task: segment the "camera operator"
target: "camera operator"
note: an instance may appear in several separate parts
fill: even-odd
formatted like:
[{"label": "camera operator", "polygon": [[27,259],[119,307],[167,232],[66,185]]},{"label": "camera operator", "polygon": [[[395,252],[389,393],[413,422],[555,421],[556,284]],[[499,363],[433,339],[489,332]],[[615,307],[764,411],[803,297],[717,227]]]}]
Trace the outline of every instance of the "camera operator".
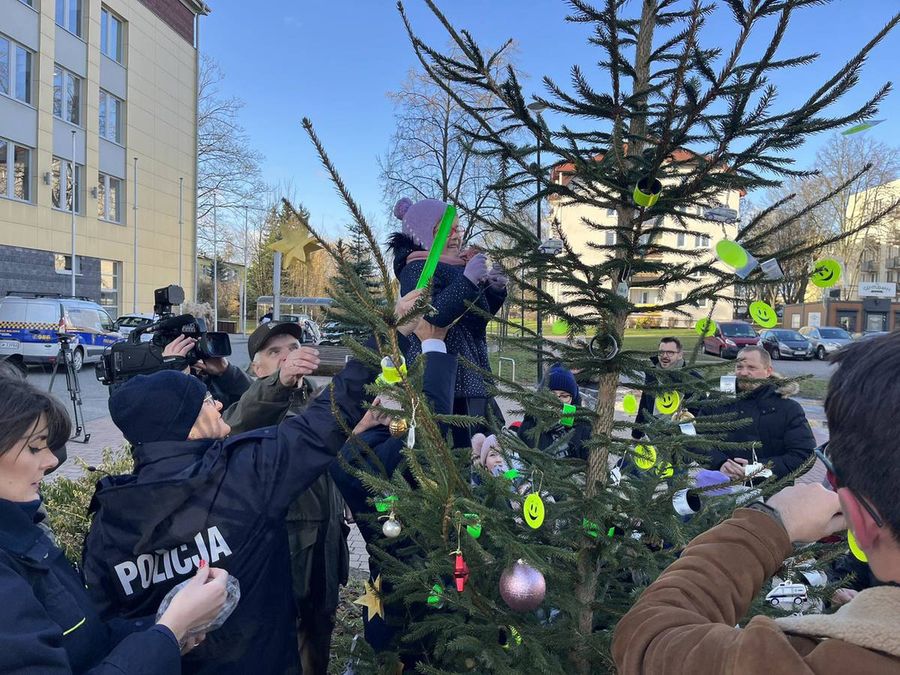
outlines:
[{"label": "camera operator", "polygon": [[[294,599],[284,591],[292,585],[285,517],[291,504],[327,469],[346,438],[345,429],[351,429],[361,418],[366,385],[374,381],[374,370],[352,358],[324,392],[311,401],[307,409],[279,424],[227,438],[232,429],[221,419],[221,406],[197,379],[169,369],[131,378],[112,394],[109,405],[112,418],[131,444],[135,465],[133,474],[105,477],[99,482],[90,508],[94,519],[84,545],[84,571],[89,590],[107,616],[138,617],[155,608],[168,591],[192,572],[201,558],[225,569],[241,583],[241,599],[230,619],[184,660],[185,673],[274,673],[299,672]],[[407,317],[422,291],[414,291],[397,301],[396,316]],[[413,324],[398,328],[400,349],[407,348]]]},{"label": "camera operator", "polygon": [[[197,360],[190,368],[190,373],[201,380],[215,399],[221,403],[224,408],[228,408],[237,402],[249,388],[252,382],[249,376],[236,366],[232,364],[224,357]],[[197,344],[199,340],[182,334],[167,344],[162,353],[163,357],[169,357],[174,356],[184,358]]]}]

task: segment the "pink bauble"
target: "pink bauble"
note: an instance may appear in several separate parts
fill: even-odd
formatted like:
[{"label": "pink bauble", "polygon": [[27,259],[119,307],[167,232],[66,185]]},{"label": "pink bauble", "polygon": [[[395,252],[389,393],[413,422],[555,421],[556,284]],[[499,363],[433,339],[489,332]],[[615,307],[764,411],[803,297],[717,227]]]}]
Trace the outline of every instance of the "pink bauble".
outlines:
[{"label": "pink bauble", "polygon": [[499,586],[501,597],[512,610],[520,612],[527,612],[535,610],[544,600],[546,589],[546,582],[541,572],[525,563],[521,559],[503,571],[500,579]]}]

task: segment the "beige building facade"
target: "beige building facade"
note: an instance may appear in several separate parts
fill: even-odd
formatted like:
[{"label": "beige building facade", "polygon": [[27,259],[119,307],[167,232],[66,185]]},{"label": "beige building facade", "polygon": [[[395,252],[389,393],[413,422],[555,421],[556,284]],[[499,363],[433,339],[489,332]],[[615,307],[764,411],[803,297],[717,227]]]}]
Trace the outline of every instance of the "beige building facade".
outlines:
[{"label": "beige building facade", "polygon": [[[859,252],[845,262],[846,272],[842,281],[844,299],[857,300],[874,297],[892,300],[900,299],[898,292],[900,285],[900,211],[896,210],[891,215],[869,228],[865,235],[859,235]],[[853,196],[848,202],[847,221],[852,223],[866,218],[900,199],[900,178]]]},{"label": "beige building facade", "polygon": [[[730,302],[699,300],[695,306],[681,306],[688,316],[669,310],[657,310],[656,305],[682,301],[694,287],[694,283],[669,284],[665,286],[640,286],[636,283],[649,279],[646,275],[635,275],[630,282],[629,299],[639,310],[630,316],[629,325],[664,327],[691,327],[700,319],[711,315],[716,322],[733,319],[735,309]],[[714,208],[716,213],[727,218],[730,222],[688,219],[689,226],[684,232],[674,233],[666,232],[654,237],[654,243],[672,249],[683,250],[684,254],[673,252],[652,253],[645,259],[682,264],[691,260],[691,254],[708,251],[713,258],[715,245],[724,238],[733,240],[737,235],[739,214],[741,194],[736,190],[720,194],[716,204],[692,207],[694,214],[699,216]],[[616,233],[611,230],[597,230],[586,224],[590,222],[605,227],[615,227],[617,220],[616,211],[583,204],[566,204],[559,198],[550,201],[549,220],[558,226],[570,244],[586,264],[601,264],[611,257],[612,251],[594,249],[591,244],[610,246],[616,244]],[[571,166],[563,165],[553,169],[553,180],[568,183],[572,179]],[[548,291],[558,299],[564,295],[565,287],[552,283]],[[722,296],[732,296],[732,291],[728,288]],[[669,229],[677,225],[668,222],[663,225]],[[696,283],[713,280],[698,278]],[[725,270],[731,269],[717,262]]]},{"label": "beige building facade", "polygon": [[72,267],[75,273],[75,295],[100,301],[111,314],[152,310],[154,288],[179,282],[192,297],[196,259],[197,30],[199,19],[209,9],[199,0],[0,0],[0,296],[12,293],[71,294]]}]

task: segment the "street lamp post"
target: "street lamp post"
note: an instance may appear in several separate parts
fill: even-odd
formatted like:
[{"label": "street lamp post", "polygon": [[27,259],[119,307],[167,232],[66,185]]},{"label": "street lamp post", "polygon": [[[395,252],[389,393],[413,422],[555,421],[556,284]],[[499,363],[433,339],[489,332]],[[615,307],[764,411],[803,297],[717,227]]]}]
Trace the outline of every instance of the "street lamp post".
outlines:
[{"label": "street lamp post", "polygon": [[[542,339],[543,319],[540,304],[540,297],[542,286],[540,275],[536,273],[536,314],[538,343],[538,349],[536,360],[538,383],[543,379]],[[538,245],[540,247],[542,240],[541,205],[540,191],[541,187],[541,149],[540,126],[535,130],[536,148],[537,176],[536,180],[537,214],[536,232]],[[539,102],[534,102],[528,105],[529,109],[540,117],[540,113],[548,108],[547,104]]]},{"label": "street lamp post", "polygon": [[248,206],[244,204],[244,236],[243,259],[243,281],[241,299],[241,333],[246,335],[246,315],[247,289],[248,275],[247,271],[248,261]]}]

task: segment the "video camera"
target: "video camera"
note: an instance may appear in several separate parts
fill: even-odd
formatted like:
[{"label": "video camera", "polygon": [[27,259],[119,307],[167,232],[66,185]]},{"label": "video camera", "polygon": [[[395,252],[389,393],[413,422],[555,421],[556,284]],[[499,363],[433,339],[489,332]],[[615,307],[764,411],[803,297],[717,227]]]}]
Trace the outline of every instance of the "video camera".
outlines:
[{"label": "video camera", "polygon": [[[171,307],[184,303],[184,291],[179,285],[172,285],[154,290],[154,313],[161,318],[154,323],[137,328],[130,333],[127,340],[113,345],[103,354],[96,367],[96,378],[107,386],[119,384],[138,374],[147,374],[166,369],[182,370],[202,359],[226,357],[232,355],[228,333],[207,331],[205,321],[190,314],[173,315]],[[182,334],[197,340],[196,344],[184,357],[163,355],[164,348]],[[151,342],[143,342],[141,338],[146,333],[152,334]]]}]

